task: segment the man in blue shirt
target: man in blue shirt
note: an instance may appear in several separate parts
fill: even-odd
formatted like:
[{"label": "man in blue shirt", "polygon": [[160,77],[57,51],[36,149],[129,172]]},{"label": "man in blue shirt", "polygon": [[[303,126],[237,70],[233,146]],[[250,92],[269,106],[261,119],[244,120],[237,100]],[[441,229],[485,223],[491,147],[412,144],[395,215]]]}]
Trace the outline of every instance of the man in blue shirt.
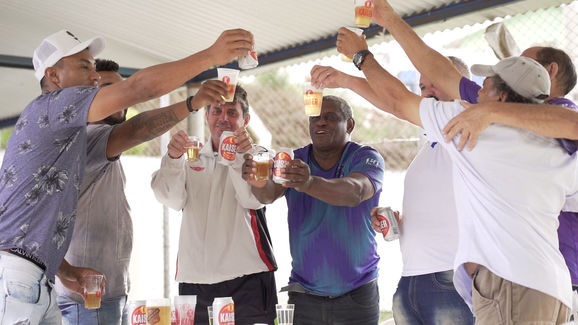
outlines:
[{"label": "man in blue shirt", "polygon": [[377,324],[379,317],[379,296],[377,282],[379,257],[376,251],[375,233],[371,227],[370,209],[378,205],[385,162],[377,151],[367,146],[362,146],[349,140],[355,124],[350,106],[341,98],[333,96],[323,96],[321,115],[309,117],[309,128],[312,144],[294,151],[295,157],[282,172],[282,177],[289,180],[281,185],[270,180],[257,182],[252,179],[257,167],[249,154],[243,166],[243,178],[251,184],[253,193],[262,203],[270,203],[284,194],[288,205],[288,217],[292,268],[289,284],[284,290],[289,291],[289,303],[295,304],[294,324]]}]

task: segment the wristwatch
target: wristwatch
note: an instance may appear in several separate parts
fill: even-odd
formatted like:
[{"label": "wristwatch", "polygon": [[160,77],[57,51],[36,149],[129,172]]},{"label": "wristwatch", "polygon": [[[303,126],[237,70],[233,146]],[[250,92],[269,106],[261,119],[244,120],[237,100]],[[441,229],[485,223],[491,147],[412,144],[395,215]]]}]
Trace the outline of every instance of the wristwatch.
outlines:
[{"label": "wristwatch", "polygon": [[361,70],[361,66],[366,56],[372,53],[368,50],[361,50],[354,54],[353,58],[353,62],[356,67],[360,70]]}]

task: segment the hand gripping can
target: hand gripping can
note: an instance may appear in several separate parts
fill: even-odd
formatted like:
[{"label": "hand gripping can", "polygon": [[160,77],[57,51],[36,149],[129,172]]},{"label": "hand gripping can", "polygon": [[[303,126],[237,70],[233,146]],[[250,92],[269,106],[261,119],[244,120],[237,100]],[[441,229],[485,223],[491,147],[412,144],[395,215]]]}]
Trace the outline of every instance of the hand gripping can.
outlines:
[{"label": "hand gripping can", "polygon": [[286,167],[290,161],[294,158],[293,150],[290,148],[280,148],[276,154],[274,158],[273,173],[272,180],[276,183],[281,184],[288,181],[288,180],[280,176],[281,174],[281,169]]},{"label": "hand gripping can", "polygon": [[380,228],[384,238],[387,241],[391,241],[399,238],[399,227],[393,211],[390,207],[379,207],[377,211],[377,218],[380,222]]},{"label": "hand gripping can", "polygon": [[237,142],[237,138],[235,137],[233,132],[229,131],[223,131],[220,138],[219,147],[219,152],[218,163],[225,165],[232,165],[236,158]]},{"label": "hand gripping can", "polygon": [[235,325],[234,308],[234,303],[232,297],[218,297],[214,298],[213,305],[213,325]]},{"label": "hand gripping can", "polygon": [[146,306],[146,300],[138,300],[134,301],[128,301],[128,314],[129,320],[128,325],[146,325],[147,321]]}]

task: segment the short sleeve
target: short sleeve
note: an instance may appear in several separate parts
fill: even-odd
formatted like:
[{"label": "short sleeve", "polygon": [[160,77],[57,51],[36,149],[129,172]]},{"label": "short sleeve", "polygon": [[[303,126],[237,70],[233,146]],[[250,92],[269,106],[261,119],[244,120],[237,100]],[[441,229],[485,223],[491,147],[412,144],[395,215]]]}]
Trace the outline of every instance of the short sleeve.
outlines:
[{"label": "short sleeve", "polygon": [[471,80],[464,77],[461,78],[459,87],[461,99],[471,103],[476,104],[478,101],[478,92],[481,88],[478,84]]},{"label": "short sleeve", "polygon": [[450,145],[455,146],[459,141],[459,136],[454,138],[453,142],[447,143],[445,141],[442,131],[450,120],[464,110],[463,106],[461,105],[459,101],[449,102],[445,102],[437,101],[432,98],[424,98],[420,103],[420,118],[423,126],[426,132],[427,139],[431,142],[437,142],[445,146]]},{"label": "short sleeve", "polygon": [[99,88],[89,87],[72,87],[52,92],[49,95],[49,112],[48,117],[50,120],[50,125],[54,128],[61,129],[81,127],[86,126],[90,106]]},{"label": "short sleeve", "polygon": [[352,165],[349,174],[354,173],[360,173],[368,177],[368,178],[373,184],[375,192],[380,191],[382,187],[385,164],[381,155],[374,149],[370,147],[365,146],[358,149],[355,153],[352,161]]}]

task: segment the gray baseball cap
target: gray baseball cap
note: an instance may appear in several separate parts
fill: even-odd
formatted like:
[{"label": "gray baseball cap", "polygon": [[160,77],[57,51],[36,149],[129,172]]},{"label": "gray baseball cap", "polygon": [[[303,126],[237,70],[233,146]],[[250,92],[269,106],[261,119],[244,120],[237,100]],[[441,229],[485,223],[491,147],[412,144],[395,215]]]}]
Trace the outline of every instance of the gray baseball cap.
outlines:
[{"label": "gray baseball cap", "polygon": [[87,49],[93,57],[99,54],[104,49],[105,45],[104,39],[101,37],[95,37],[88,40],[89,41],[82,42],[73,34],[66,30],[61,30],[43,39],[40,45],[35,49],[33,57],[33,63],[35,71],[35,77],[40,81],[44,76],[46,69],[53,66],[62,58],[72,55]]},{"label": "gray baseball cap", "polygon": [[550,95],[550,78],[546,69],[535,60],[525,57],[510,57],[500,61],[495,65],[484,65],[476,64],[471,67],[472,73],[481,76],[489,77],[497,75],[504,80],[507,85],[513,90],[522,96],[533,100],[536,102],[541,102]]}]

